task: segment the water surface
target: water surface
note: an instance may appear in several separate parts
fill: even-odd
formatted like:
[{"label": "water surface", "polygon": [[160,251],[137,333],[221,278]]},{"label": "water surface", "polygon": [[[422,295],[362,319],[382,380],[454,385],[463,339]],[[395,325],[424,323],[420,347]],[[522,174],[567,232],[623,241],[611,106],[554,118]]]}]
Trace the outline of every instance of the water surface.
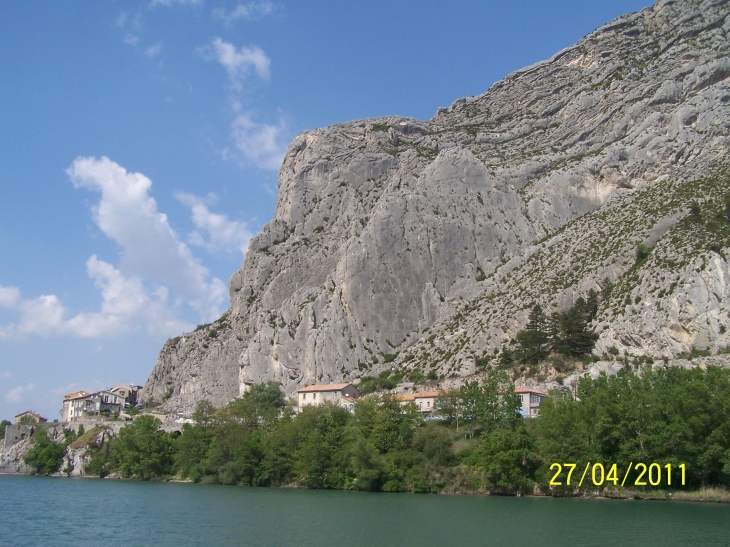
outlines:
[{"label": "water surface", "polygon": [[249,546],[344,547],[389,546],[422,547],[539,545],[543,547],[612,545],[654,547],[697,545],[730,546],[730,505],[718,504],[641,501],[423,495],[279,489],[16,476],[0,476],[0,492],[3,502],[0,512],[0,545],[25,546],[55,545],[200,546],[234,545]]}]

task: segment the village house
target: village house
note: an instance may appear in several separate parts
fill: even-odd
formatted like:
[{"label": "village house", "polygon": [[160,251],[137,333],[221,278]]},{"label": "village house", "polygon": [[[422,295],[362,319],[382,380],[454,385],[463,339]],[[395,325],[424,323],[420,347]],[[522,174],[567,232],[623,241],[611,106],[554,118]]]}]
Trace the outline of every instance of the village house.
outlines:
[{"label": "village house", "polygon": [[301,412],[305,406],[314,406],[323,404],[327,402],[339,405],[349,410],[353,410],[355,401],[359,398],[359,393],[356,387],[350,383],[341,383],[337,384],[313,385],[304,387],[298,391],[298,411]]},{"label": "village house", "polygon": [[74,392],[65,395],[61,412],[62,421],[76,421],[82,418],[85,414],[87,408],[93,406],[93,402],[90,398],[91,393],[84,390]]},{"label": "village house", "polygon": [[36,423],[43,423],[48,422],[46,418],[32,411],[25,411],[20,413],[15,416],[15,424],[29,425]]},{"label": "village house", "polygon": [[104,390],[92,393],[81,390],[65,395],[61,412],[62,421],[77,421],[87,419],[92,416],[98,416],[102,414],[109,414],[123,411],[126,399],[120,395],[109,390]]},{"label": "village house", "polygon": [[413,402],[419,411],[425,414],[432,413],[436,408],[436,400],[441,393],[437,391],[424,391],[416,393],[397,394],[393,395],[394,399],[398,401],[403,405]]},{"label": "village house", "polygon": [[96,404],[96,414],[106,413],[121,412],[124,408],[125,402],[125,398],[112,392],[111,390],[103,390],[93,394]]},{"label": "village house", "polygon": [[530,388],[523,387],[519,387],[514,390],[519,396],[521,403],[520,414],[525,417],[537,417],[541,406],[546,394],[540,392]]},{"label": "village house", "polygon": [[142,389],[142,386],[132,385],[123,385],[123,384],[111,388],[109,391],[114,394],[121,397],[125,402],[124,407],[133,406],[138,403],[139,394]]}]

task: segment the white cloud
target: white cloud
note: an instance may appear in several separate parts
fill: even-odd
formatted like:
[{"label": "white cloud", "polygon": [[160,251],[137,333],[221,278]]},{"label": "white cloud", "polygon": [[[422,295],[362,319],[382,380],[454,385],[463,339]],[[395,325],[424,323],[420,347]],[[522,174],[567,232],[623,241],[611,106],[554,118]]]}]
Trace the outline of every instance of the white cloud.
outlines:
[{"label": "white cloud", "polygon": [[19,386],[14,388],[7,392],[5,396],[5,401],[9,403],[17,403],[22,401],[24,397],[23,394],[28,391],[31,391],[36,388],[34,383],[31,383],[26,386]]},{"label": "white cloud", "polygon": [[135,46],[137,45],[139,41],[139,37],[135,35],[131,34],[128,34],[124,36],[123,42],[128,45]]},{"label": "white cloud", "polygon": [[272,2],[263,0],[264,1],[253,1],[246,4],[238,4],[234,9],[227,13],[224,8],[218,8],[213,11],[213,16],[218,19],[222,20],[226,25],[230,25],[237,20],[241,19],[250,20],[272,14],[275,10],[275,6]]},{"label": "white cloud", "polygon": [[110,264],[100,260],[94,255],[87,262],[87,272],[102,293],[102,304],[99,312],[81,313],[66,320],[67,310],[55,295],[45,295],[32,299],[21,299],[19,289],[12,287],[0,287],[0,292],[14,292],[18,297],[0,302],[1,306],[17,311],[20,315],[18,322],[3,327],[4,336],[20,336],[32,334],[41,336],[68,335],[86,338],[93,338],[118,334],[134,329],[142,323],[151,334],[176,334],[185,330],[189,330],[192,326],[177,319],[167,303],[167,290],[163,287],[158,287],[151,291],[146,290],[140,278],[126,277]]},{"label": "white cloud", "polygon": [[253,234],[244,221],[231,221],[224,215],[214,213],[209,210],[208,206],[217,200],[216,196],[212,194],[205,199],[191,194],[179,193],[175,196],[179,201],[191,209],[193,223],[197,229],[188,235],[188,240],[191,244],[203,247],[211,251],[228,253],[238,251],[245,255],[249,241]]},{"label": "white cloud", "polygon": [[150,58],[153,58],[159,55],[161,51],[161,45],[159,42],[158,44],[150,47],[145,50],[145,55]]},{"label": "white cloud", "polygon": [[[140,173],[130,173],[107,157],[102,158],[77,158],[67,170],[74,185],[102,193],[98,204],[92,207],[93,217],[100,230],[120,246],[120,263],[117,267],[92,255],[86,263],[87,273],[101,293],[102,300],[99,311],[78,313],[72,317],[56,295],[43,295],[33,298],[23,298],[18,288],[0,286],[0,307],[12,310],[19,316],[14,323],[0,325],[0,338],[34,335],[49,336],[64,335],[91,338],[113,335],[143,327],[155,335],[174,335],[190,329],[194,326],[179,319],[180,305],[187,304],[195,310],[204,323],[219,317],[227,298],[226,286],[195,259],[187,245],[181,241],[170,225],[166,216],[158,211],[156,202],[149,194],[153,182]],[[221,249],[244,244],[250,236],[243,222],[230,221],[224,216],[211,213],[203,202],[193,195],[184,198],[193,211],[194,223],[199,230],[207,234],[207,240],[198,234],[207,247]]]},{"label": "white cloud", "polygon": [[4,372],[0,373],[0,380],[6,380],[11,378],[12,377],[11,373],[7,372]]},{"label": "white cloud", "polygon": [[278,170],[280,167],[287,149],[286,132],[286,125],[282,119],[277,125],[258,123],[253,120],[251,113],[244,113],[237,116],[232,123],[232,134],[236,149],[243,158],[245,162],[263,169]]},{"label": "white cloud", "polygon": [[207,60],[214,60],[220,63],[226,70],[234,88],[240,90],[242,86],[241,81],[253,69],[259,78],[263,80],[268,80],[270,76],[270,60],[262,49],[257,46],[245,47],[238,49],[232,44],[224,41],[220,38],[216,37],[209,46],[199,47],[198,52]]},{"label": "white cloud", "polygon": [[105,235],[118,243],[121,248],[120,270],[126,274],[160,283],[171,288],[176,297],[192,306],[204,319],[209,320],[219,315],[227,293],[225,284],[217,278],[208,281],[209,271],[194,258],[189,248],[179,238],[168,222],[167,216],[157,210],[156,201],[148,194],[152,181],[141,173],[128,173],[125,169],[106,157],[99,158],[77,158],[67,171],[75,186],[102,192],[99,204],[93,207],[94,220]]}]

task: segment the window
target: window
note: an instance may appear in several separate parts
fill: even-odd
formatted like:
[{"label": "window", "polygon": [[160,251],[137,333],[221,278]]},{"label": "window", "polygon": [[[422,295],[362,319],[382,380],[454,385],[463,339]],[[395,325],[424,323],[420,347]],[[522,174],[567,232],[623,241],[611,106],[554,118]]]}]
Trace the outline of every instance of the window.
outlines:
[{"label": "window", "polygon": [[429,401],[427,401],[427,408],[429,408],[429,410],[431,406],[431,402]]},{"label": "window", "polygon": [[535,394],[531,395],[531,402],[534,403],[540,403],[541,401],[541,397],[538,395],[533,395]]},{"label": "window", "polygon": [[519,398],[521,403],[524,403],[523,395],[521,394],[520,393]]}]

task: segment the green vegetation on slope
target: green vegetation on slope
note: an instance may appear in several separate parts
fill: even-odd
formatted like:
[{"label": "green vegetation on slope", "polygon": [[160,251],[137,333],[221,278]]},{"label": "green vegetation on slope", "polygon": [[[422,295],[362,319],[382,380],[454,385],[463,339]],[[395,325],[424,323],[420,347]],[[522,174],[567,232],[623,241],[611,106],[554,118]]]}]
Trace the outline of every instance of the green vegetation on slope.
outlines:
[{"label": "green vegetation on slope", "polygon": [[[115,472],[133,478],[174,477],[209,483],[389,491],[434,492],[442,491],[515,493],[540,491],[560,495],[578,493],[575,479],[571,487],[551,487],[551,463],[575,463],[579,468],[601,461],[607,470],[615,463],[620,477],[639,462],[672,465],[672,489],[685,490],[730,484],[730,371],[714,367],[692,369],[647,367],[641,376],[626,371],[616,376],[581,380],[577,400],[560,391],[549,394],[538,419],[522,419],[517,412],[520,400],[506,385],[504,373],[492,371],[482,383],[471,382],[441,397],[443,421],[424,421],[413,405],[403,406],[392,398],[365,397],[357,404],[354,414],[335,406],[306,407],[303,412],[292,416],[271,384],[255,388],[223,409],[216,410],[208,403],[201,403],[195,413],[194,424],[185,424],[181,435],[163,433],[154,417],[142,416],[102,447],[90,446],[91,462],[86,472],[104,475]],[[655,487],[634,487],[637,471],[628,472],[627,485],[650,496]],[[681,486],[680,464],[685,464],[685,486]],[[601,488],[616,489],[608,479]],[[584,485],[583,491],[596,492],[596,487]],[[666,476],[657,487],[667,489]],[[565,484],[565,473],[555,478]]]}]

